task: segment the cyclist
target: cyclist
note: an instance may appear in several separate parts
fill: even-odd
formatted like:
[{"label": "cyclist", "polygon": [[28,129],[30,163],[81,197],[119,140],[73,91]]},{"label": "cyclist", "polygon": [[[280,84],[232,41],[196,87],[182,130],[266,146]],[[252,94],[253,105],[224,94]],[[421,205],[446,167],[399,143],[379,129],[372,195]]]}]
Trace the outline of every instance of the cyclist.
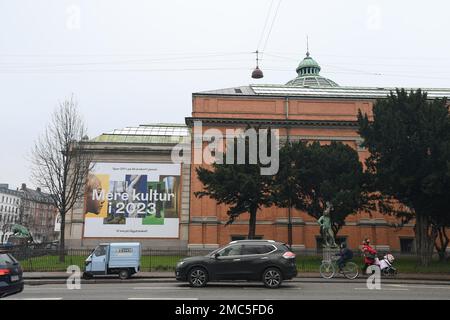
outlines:
[{"label": "cyclist", "polygon": [[339,268],[339,272],[342,272],[342,268],[345,266],[346,262],[351,260],[353,257],[353,251],[347,247],[347,246],[346,242],[342,242],[340,246],[340,252],[335,254],[338,256],[340,256],[336,263],[337,264]]}]

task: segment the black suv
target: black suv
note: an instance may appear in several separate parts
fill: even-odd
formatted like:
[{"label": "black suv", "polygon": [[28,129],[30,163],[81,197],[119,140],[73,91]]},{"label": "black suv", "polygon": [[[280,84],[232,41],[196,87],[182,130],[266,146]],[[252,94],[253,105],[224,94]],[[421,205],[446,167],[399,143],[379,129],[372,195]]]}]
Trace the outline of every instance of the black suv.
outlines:
[{"label": "black suv", "polygon": [[215,250],[211,253],[205,256],[191,257],[183,259],[177,263],[176,270],[176,279],[180,281],[188,281],[192,287],[202,287],[206,285],[208,281],[225,280],[239,280],[262,281],[267,288],[277,288],[281,285],[282,281],[291,279],[297,275],[295,256],[285,244],[269,240],[241,240],[231,242],[224,247]]},{"label": "black suv", "polygon": [[24,284],[22,277],[22,270],[20,265],[18,261],[9,253],[0,251],[0,298],[4,296],[12,294],[21,292],[23,290]]}]

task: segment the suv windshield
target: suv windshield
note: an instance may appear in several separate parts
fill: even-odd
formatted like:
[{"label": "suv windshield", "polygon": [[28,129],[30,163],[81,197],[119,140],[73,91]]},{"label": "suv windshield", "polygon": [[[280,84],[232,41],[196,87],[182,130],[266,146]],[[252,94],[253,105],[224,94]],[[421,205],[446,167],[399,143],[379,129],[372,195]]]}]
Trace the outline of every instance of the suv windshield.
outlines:
[{"label": "suv windshield", "polygon": [[104,245],[99,245],[95,250],[93,254],[96,257],[98,257],[106,255],[106,247],[108,246]]}]

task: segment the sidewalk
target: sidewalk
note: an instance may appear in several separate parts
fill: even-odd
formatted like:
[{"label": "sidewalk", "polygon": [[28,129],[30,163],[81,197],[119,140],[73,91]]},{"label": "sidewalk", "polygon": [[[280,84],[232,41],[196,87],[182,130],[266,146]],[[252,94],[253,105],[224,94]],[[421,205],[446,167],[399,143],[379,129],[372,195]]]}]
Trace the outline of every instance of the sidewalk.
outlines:
[{"label": "sidewalk", "polygon": [[[416,273],[401,273],[396,276],[391,278],[387,277],[383,277],[384,281],[432,281],[447,282],[450,286],[450,274],[438,274]],[[137,274],[133,275],[130,279],[121,281],[136,282],[150,282],[155,281],[176,282],[174,272],[140,272]],[[24,272],[23,276],[25,281],[29,283],[47,280],[54,284],[56,280],[66,280],[70,274],[63,272]],[[319,273],[299,273],[297,277],[292,280],[300,282],[305,280],[312,281],[316,280],[321,282],[324,281],[331,281],[325,279],[321,278]],[[93,283],[109,281],[118,281],[117,276],[112,275],[110,276],[97,277],[91,280],[86,280],[86,283]],[[340,276],[335,277],[332,281],[366,281],[367,277],[365,276],[360,276],[354,280],[349,280]]]}]

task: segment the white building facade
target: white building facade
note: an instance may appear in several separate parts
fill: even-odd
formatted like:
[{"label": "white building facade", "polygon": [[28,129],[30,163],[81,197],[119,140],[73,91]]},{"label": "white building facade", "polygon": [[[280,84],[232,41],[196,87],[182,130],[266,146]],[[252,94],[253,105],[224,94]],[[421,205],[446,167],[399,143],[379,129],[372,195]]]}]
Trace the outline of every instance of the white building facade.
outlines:
[{"label": "white building facade", "polygon": [[14,190],[10,190],[8,185],[2,183],[0,186],[0,239],[4,239],[2,240],[7,242],[8,234],[3,235],[3,229],[5,225],[11,224],[20,223],[20,219],[21,209],[20,210],[21,202],[21,192]]}]

